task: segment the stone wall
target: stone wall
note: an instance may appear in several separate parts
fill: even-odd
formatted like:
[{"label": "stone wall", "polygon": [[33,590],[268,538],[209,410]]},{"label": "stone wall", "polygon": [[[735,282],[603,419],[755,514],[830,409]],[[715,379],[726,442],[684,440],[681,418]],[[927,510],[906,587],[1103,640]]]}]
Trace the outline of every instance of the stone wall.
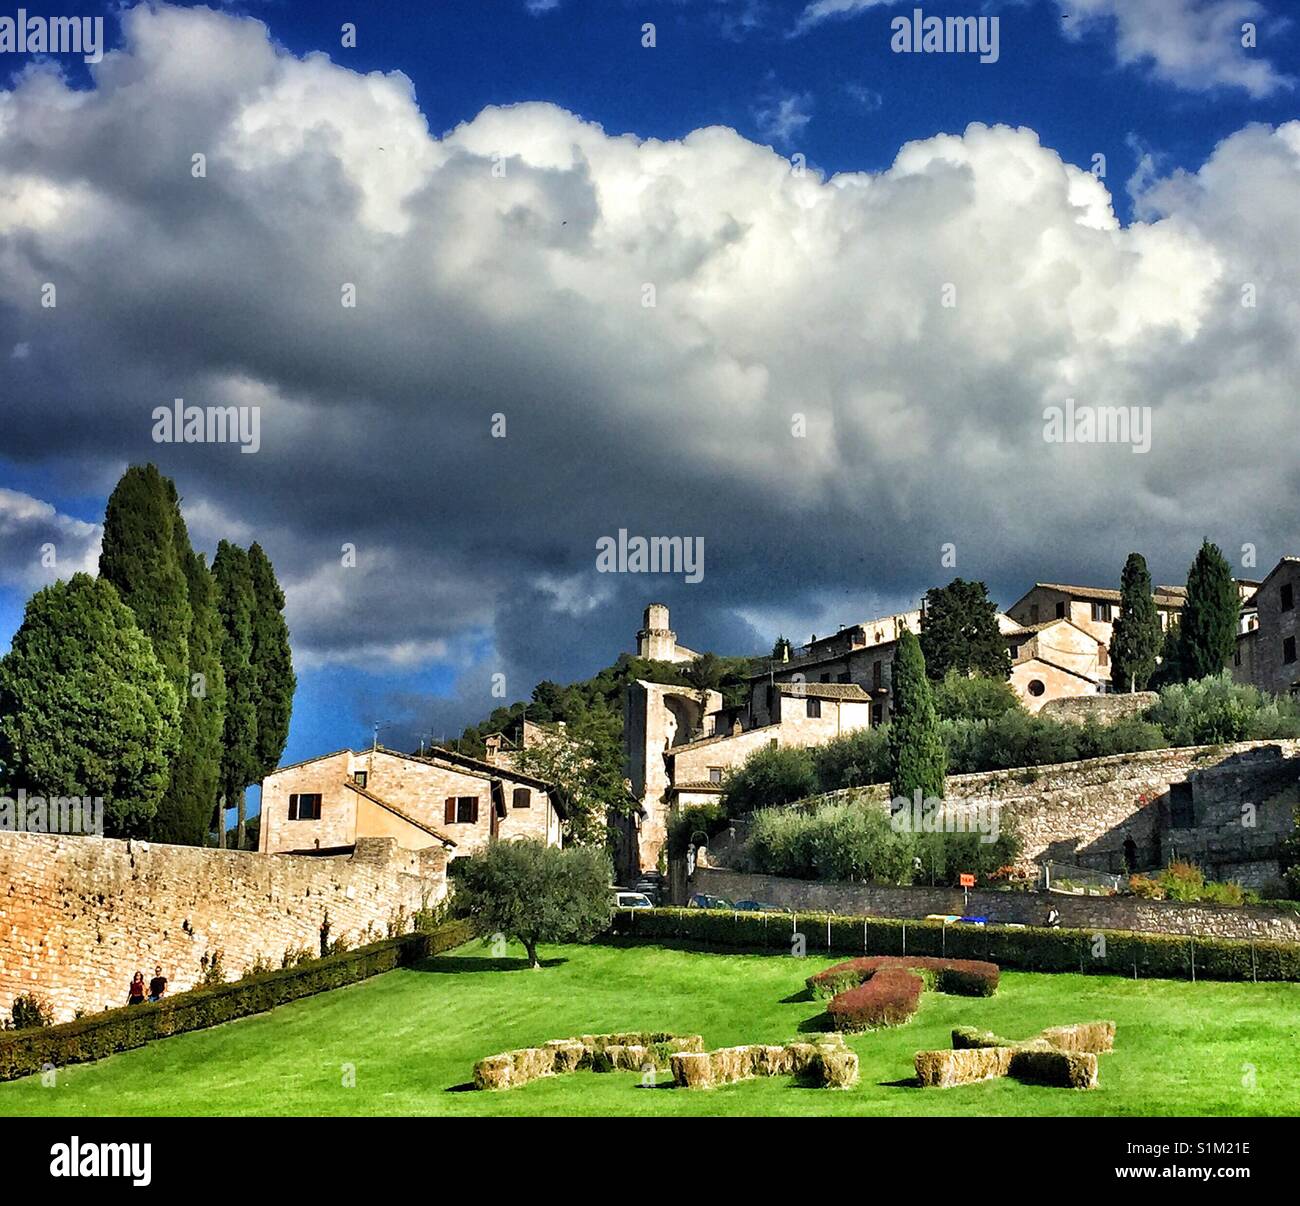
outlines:
[{"label": "stone wall", "polygon": [[[1278,856],[1281,843],[1294,829],[1293,812],[1300,799],[1300,742],[1293,740],[1168,749],[1029,768],[951,776],[945,782],[947,807],[960,815],[964,804],[981,807],[998,806],[1001,818],[1011,818],[1023,838],[1022,860],[1027,864],[1050,860],[1117,874],[1125,870],[1126,842],[1132,842],[1137,869],[1158,869],[1177,857],[1197,861],[1210,877],[1273,891],[1280,871]],[[886,807],[888,785],[876,785],[829,796]]]},{"label": "stone wall", "polygon": [[1064,927],[1291,941],[1300,941],[1300,902],[1293,912],[1246,907],[1191,905],[1117,897],[1072,896],[1059,893],[970,891],[968,902],[960,889],[915,887],[909,888],[799,880],[741,873],[725,869],[698,867],[689,880],[688,892],[720,896],[733,901],[751,899],[804,911],[910,919],[937,913],[984,917],[991,922],[1042,926],[1051,907],[1057,909]]},{"label": "stone wall", "polygon": [[328,913],[330,940],[345,939],[351,947],[384,936],[401,909],[408,915],[446,895],[446,854],[439,848],[401,851],[392,840],[361,839],[351,857],[324,857],[217,850],[95,838],[0,832],[0,1015],[7,1016],[15,996],[32,992],[50,1005],[57,1021],[126,1003],[128,982],[137,969],[150,978],[160,963],[174,992],[191,988],[201,979],[200,959],[221,949],[228,979],[239,976],[259,958],[278,968],[286,950],[306,949],[319,955],[322,923]]},{"label": "stone wall", "polygon": [[1159,696],[1154,692],[1136,692],[1092,695],[1052,699],[1042,705],[1041,713],[1055,720],[1068,723],[1081,723],[1091,718],[1101,724],[1113,723],[1117,719],[1137,716],[1158,702]]}]

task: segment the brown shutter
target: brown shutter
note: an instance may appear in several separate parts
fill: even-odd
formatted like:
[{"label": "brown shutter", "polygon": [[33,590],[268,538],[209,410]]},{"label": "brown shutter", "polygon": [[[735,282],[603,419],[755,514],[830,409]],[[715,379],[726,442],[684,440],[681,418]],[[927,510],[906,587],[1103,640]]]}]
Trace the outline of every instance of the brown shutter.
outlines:
[{"label": "brown shutter", "polygon": [[291,794],[289,798],[288,819],[297,819],[298,794]]},{"label": "brown shutter", "polygon": [[478,823],[478,810],[479,800],[477,796],[470,798],[471,802],[471,823]]},{"label": "brown shutter", "polygon": [[444,823],[451,824],[456,822],[456,797],[449,797],[445,799],[444,812]]}]

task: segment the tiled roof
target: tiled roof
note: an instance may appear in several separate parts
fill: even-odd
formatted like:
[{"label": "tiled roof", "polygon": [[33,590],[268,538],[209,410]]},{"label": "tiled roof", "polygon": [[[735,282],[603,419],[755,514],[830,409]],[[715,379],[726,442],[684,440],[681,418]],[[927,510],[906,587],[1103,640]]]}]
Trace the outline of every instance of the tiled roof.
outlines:
[{"label": "tiled roof", "polygon": [[780,694],[800,697],[857,702],[869,702],[871,697],[858,683],[821,683],[799,682],[781,682],[774,685]]},{"label": "tiled roof", "polygon": [[669,789],[670,793],[688,792],[703,792],[721,794],[724,789],[721,783],[710,781],[690,781],[672,784]]},{"label": "tiled roof", "polygon": [[[1093,599],[1111,602],[1120,602],[1122,598],[1120,590],[1113,589],[1043,582],[1036,582],[1033,589],[1048,589],[1083,599]],[[1169,604],[1182,603],[1186,596],[1186,587],[1158,585],[1153,587],[1153,595],[1157,603],[1163,602]]]}]

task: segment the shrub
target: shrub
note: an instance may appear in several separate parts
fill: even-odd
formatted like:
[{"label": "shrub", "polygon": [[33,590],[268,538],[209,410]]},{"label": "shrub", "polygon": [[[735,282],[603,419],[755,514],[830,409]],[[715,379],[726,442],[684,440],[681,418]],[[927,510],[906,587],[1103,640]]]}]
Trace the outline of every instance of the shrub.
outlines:
[{"label": "shrub", "polygon": [[1186,746],[1293,737],[1300,734],[1300,702],[1290,698],[1268,696],[1253,686],[1234,682],[1227,671],[1189,682],[1169,685],[1161,689],[1159,700],[1145,714],[1146,720],[1159,726],[1171,746]]},{"label": "shrub", "polygon": [[59,1067],[93,1060],[145,1045],[150,1040],[209,1027],[266,1010],[303,997],[349,984],[459,946],[473,938],[472,928],[465,922],[454,922],[432,935],[415,934],[377,942],[352,952],[238,981],[176,994],[160,1002],[114,1009],[83,1019],[44,1028],[0,1034],[0,1082],[41,1071],[47,1063]]},{"label": "shrub", "polygon": [[11,1009],[12,1026],[14,1030],[46,1027],[51,1024],[50,1010],[43,1000],[32,994],[25,994],[14,998]]},{"label": "shrub", "polygon": [[811,750],[818,792],[827,792],[889,781],[888,724],[853,731]]},{"label": "shrub", "polygon": [[[828,935],[825,950],[850,955],[869,949],[919,955],[988,960],[1004,968],[1041,972],[1086,972],[1148,978],[1191,978],[1218,980],[1300,981],[1300,943],[1060,928],[998,926],[948,926],[934,922],[815,913],[787,915],[671,908],[651,910],[623,910],[615,917],[619,931],[633,940],[680,940],[733,949],[789,952],[792,934],[802,933],[809,937]],[[1106,935],[1104,949],[1094,944],[1098,931]]]},{"label": "shrub", "polygon": [[990,996],[997,990],[998,968],[990,963],[915,957],[879,956],[850,960],[807,978],[807,986],[814,996],[833,996],[827,1011],[835,1030],[861,1030],[900,1024],[908,1020],[918,1007],[922,990],[927,987],[960,995]]},{"label": "shrub", "polygon": [[729,816],[738,816],[760,808],[788,803],[814,795],[820,790],[815,772],[812,754],[806,748],[766,747],[750,755],[743,764],[725,775],[721,803]]},{"label": "shrub", "polygon": [[668,823],[668,848],[674,856],[684,855],[692,843],[693,838],[701,834],[709,838],[727,827],[729,818],[725,809],[717,803],[691,805],[672,814]]},{"label": "shrub", "polygon": [[986,721],[995,719],[1009,712],[1024,712],[1024,707],[1014,688],[1004,679],[994,679],[981,674],[967,675],[954,671],[950,671],[934,689],[935,709],[940,719]]}]

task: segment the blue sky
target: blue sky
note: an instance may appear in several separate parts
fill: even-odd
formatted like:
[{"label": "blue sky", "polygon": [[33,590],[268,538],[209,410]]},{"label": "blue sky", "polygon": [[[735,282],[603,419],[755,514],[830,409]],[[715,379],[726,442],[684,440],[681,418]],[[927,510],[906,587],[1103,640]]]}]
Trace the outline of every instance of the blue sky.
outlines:
[{"label": "blue sky", "polygon": [[[1158,577],[1177,578],[1205,533],[1232,549],[1253,540],[1262,559],[1295,549],[1288,515],[1265,518],[1257,496],[1209,490],[1195,451],[1172,435],[1145,460],[1122,453],[1048,464],[1041,443],[1002,465],[981,434],[1010,449],[1021,411],[1058,387],[1114,391],[1225,435],[1218,456],[1241,455],[1237,417],[1291,406],[1283,334],[1294,329],[1291,139],[1300,30],[1280,0],[1100,0],[922,4],[924,14],[997,17],[1000,56],[892,53],[890,21],[917,6],[872,0],[446,0],[314,3],[174,5],[131,26],[131,5],[72,6],[106,18],[109,64],[0,58],[20,121],[0,129],[0,199],[38,179],[78,217],[46,224],[29,190],[0,238],[13,283],[65,270],[88,300],[43,347],[27,292],[0,290],[0,404],[8,421],[0,450],[0,646],[20,621],[36,533],[50,529],[84,555],[114,478],[130,461],[156,459],[196,508],[191,525],[208,551],[221,534],[264,541],[285,578],[302,670],[288,759],[365,740],[376,721],[394,745],[456,731],[545,678],[579,678],[628,650],[645,601],[668,598],[684,644],[742,653],[911,603],[940,577],[932,551],[950,530],[1004,604],[1037,577],[1115,577],[1131,544],[1146,550]],[[439,245],[434,284],[403,280],[401,302],[356,346],[277,301],[261,308],[275,281],[251,283],[252,324],[215,284],[246,241],[269,240],[248,262],[304,281],[370,224],[379,232],[338,273],[386,260],[412,214],[422,232],[389,271]],[[156,446],[139,416],[159,401],[221,389],[257,392],[273,424],[262,457]],[[591,571],[591,537],[637,521],[649,532],[699,531],[711,550],[707,583],[603,581]],[[957,249],[985,257],[981,323],[948,343],[889,306],[917,280],[960,278]],[[818,181],[856,172],[876,184],[838,218],[792,230],[820,201],[778,218],[763,197],[768,146],[783,159],[802,154]],[[604,286],[641,236],[631,282],[677,273],[673,331],[644,343],[614,328]],[[238,199],[201,216],[158,175],[157,147],[194,144],[238,166]],[[1051,174],[1089,168],[1101,153],[1115,230],[1094,216],[1068,267],[1032,262],[1031,251],[1075,238]],[[489,158],[494,138],[525,167],[525,191],[498,212],[456,192],[455,163]],[[637,234],[614,211],[622,134],[643,142],[641,173],[654,184]],[[1267,331],[1215,327],[1216,299],[1272,272]],[[783,445],[791,408],[822,404],[834,423],[817,454]],[[1278,498],[1294,485],[1294,447],[1285,433],[1258,488]],[[332,562],[351,532],[376,553],[366,577],[339,581]],[[792,363],[835,314],[861,303],[864,315],[803,364]],[[59,116],[64,100],[91,91],[95,151]],[[962,143],[893,174],[902,146],[942,134]],[[471,433],[500,407],[519,431],[499,448]],[[1051,308],[1069,291],[1066,325],[1028,335],[1026,315]],[[147,268],[164,303],[154,312],[135,286]],[[768,415],[781,439],[740,449]],[[693,131],[726,126],[740,138],[711,144]],[[1240,47],[1241,21],[1258,24],[1258,48]],[[28,14],[68,14],[68,5],[27,3]],[[356,48],[339,45],[344,23],[357,22]],[[334,65],[317,78],[307,57],[320,52]],[[463,274],[450,266],[472,247],[479,259]],[[507,699],[491,694],[492,674],[507,675]],[[971,122],[1011,131],[969,135]],[[1257,218],[1233,229],[1234,207]]]}]

